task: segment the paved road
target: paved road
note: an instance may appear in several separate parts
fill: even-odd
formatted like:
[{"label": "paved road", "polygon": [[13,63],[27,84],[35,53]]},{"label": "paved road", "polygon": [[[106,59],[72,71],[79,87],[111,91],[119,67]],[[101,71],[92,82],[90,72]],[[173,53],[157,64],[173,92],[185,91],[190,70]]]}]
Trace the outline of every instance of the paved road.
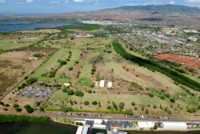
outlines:
[{"label": "paved road", "polygon": [[170,119],[165,118],[161,119],[152,118],[148,118],[136,116],[128,116],[116,114],[98,114],[98,115],[94,113],[73,113],[55,112],[37,112],[37,111],[31,114],[25,113],[26,112],[20,113],[16,113],[18,112],[13,113],[9,112],[0,112],[0,114],[7,115],[20,115],[35,116],[39,117],[40,116],[47,116],[52,119],[54,119],[60,117],[66,118],[74,120],[92,119],[101,119],[118,120],[131,121],[135,120],[136,121],[140,120],[147,121],[163,121],[180,122],[193,122],[200,123],[200,120],[184,120],[172,118]]}]

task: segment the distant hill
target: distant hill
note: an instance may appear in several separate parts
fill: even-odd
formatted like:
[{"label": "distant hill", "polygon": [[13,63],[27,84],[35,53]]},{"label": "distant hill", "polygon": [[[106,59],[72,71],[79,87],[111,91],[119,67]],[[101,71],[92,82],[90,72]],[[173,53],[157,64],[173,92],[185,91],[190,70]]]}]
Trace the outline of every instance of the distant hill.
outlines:
[{"label": "distant hill", "polygon": [[154,14],[158,13],[163,14],[175,13],[184,14],[199,14],[200,12],[200,8],[194,7],[185,6],[181,5],[148,5],[144,6],[126,6],[115,8],[109,9],[105,9],[105,11],[130,11],[128,12],[135,11],[141,11],[150,12]]}]

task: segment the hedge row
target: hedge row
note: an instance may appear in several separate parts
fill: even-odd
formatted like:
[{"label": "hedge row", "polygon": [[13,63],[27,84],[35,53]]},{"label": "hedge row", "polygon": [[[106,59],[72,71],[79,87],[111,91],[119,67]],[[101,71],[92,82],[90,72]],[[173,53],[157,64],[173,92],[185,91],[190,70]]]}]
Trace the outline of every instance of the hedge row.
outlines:
[{"label": "hedge row", "polygon": [[49,122],[49,118],[44,116],[40,117],[27,116],[21,115],[23,116],[13,115],[0,115],[0,123],[47,123]]},{"label": "hedge row", "polygon": [[200,91],[200,82],[194,80],[190,78],[179,72],[178,72],[172,68],[170,68],[166,66],[163,64],[157,63],[156,61],[148,59],[144,59],[140,57],[138,57],[127,52],[123,47],[118,41],[113,41],[113,43],[112,44],[115,51],[124,58],[137,64],[140,66],[146,67],[147,68],[152,71],[157,71],[163,74],[164,74],[172,79],[176,82],[178,83],[186,86],[197,91]]}]

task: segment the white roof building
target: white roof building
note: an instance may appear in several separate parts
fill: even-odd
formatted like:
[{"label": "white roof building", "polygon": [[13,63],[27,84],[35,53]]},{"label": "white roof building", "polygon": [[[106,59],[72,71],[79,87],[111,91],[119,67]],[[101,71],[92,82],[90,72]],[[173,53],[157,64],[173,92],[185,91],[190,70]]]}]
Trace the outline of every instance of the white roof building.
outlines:
[{"label": "white roof building", "polygon": [[141,129],[150,129],[155,127],[155,122],[149,121],[138,121],[138,128]]},{"label": "white roof building", "polygon": [[83,129],[82,134],[87,134],[88,132],[89,126],[84,126]]},{"label": "white roof building", "polygon": [[76,132],[76,134],[82,134],[83,128],[83,126],[79,126]]},{"label": "white roof building", "polygon": [[198,38],[194,37],[195,36],[192,36],[188,37],[188,40],[195,42],[198,41]]},{"label": "white roof building", "polygon": [[99,85],[99,87],[104,88],[105,86],[105,80],[100,80]]},{"label": "white roof building", "polygon": [[113,85],[112,82],[109,81],[107,84],[107,88],[112,88]]},{"label": "white roof building", "polygon": [[187,123],[185,122],[163,122],[162,124],[162,128],[168,130],[186,130],[187,128]]},{"label": "white roof building", "polygon": [[70,87],[71,84],[69,83],[64,83],[65,88],[66,87]]},{"label": "white roof building", "polygon": [[95,124],[94,123],[93,128],[100,129],[106,129],[106,125],[100,124]]},{"label": "white roof building", "polygon": [[113,83],[111,81],[105,80],[99,80],[101,81],[96,81],[95,84],[96,87],[105,88],[103,87],[108,88],[112,88],[113,87]]}]

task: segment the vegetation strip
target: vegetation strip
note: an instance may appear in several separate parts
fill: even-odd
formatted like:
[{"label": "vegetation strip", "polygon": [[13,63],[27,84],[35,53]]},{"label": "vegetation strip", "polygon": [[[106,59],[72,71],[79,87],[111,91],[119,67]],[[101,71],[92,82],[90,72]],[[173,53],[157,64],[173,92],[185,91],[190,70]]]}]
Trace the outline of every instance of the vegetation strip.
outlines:
[{"label": "vegetation strip", "polygon": [[19,115],[21,116],[17,115],[0,115],[0,123],[20,123],[18,122],[25,123],[48,123],[50,119],[47,117],[43,116],[39,117],[29,116]]},{"label": "vegetation strip", "polygon": [[159,64],[155,61],[141,58],[127,52],[119,42],[115,41],[112,44],[115,51],[121,56],[126,59],[135,63],[139,65],[147,68],[151,70],[152,71],[157,71],[164,74],[172,79],[176,82],[186,86],[192,88],[193,90],[200,91],[200,83],[196,81],[189,78],[190,77],[185,76],[182,74],[176,71],[161,64]]}]

